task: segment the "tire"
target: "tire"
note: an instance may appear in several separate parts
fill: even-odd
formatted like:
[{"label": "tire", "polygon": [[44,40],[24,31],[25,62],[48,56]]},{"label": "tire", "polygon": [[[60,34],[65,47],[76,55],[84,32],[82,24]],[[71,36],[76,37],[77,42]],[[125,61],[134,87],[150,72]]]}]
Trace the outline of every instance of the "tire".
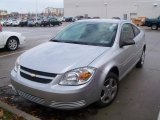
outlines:
[{"label": "tire", "polygon": [[37,24],[36,22],[35,27],[38,27],[38,23]]},{"label": "tire", "polygon": [[16,37],[12,37],[10,38],[9,38],[6,44],[6,48],[10,51],[14,51],[14,50],[18,49],[19,43],[17,38]]},{"label": "tire", "polygon": [[118,80],[118,76],[115,74],[111,72],[107,75],[107,76],[102,87],[102,91],[101,92],[100,98],[97,102],[98,107],[104,107],[109,105],[113,102],[117,95],[119,88]]},{"label": "tire", "polygon": [[151,27],[152,30],[158,30],[158,26],[155,24],[154,23]]},{"label": "tire", "polygon": [[142,68],[145,60],[145,50],[143,50],[142,54],[140,59],[136,65],[137,68]]}]

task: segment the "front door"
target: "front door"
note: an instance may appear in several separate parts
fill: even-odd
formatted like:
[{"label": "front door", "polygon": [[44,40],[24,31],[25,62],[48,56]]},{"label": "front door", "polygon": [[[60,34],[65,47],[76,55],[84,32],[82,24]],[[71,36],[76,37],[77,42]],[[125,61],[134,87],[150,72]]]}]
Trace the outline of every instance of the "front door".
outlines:
[{"label": "front door", "polygon": [[[131,69],[135,63],[135,56],[137,49],[136,44],[132,45],[124,46],[121,48],[119,48],[120,53],[119,56],[120,60],[119,58],[120,62],[120,71],[121,73],[119,74],[124,75],[126,74],[124,73],[127,73],[129,69]],[[130,23],[126,23],[122,25],[121,33],[120,38],[120,42],[125,41],[130,41],[134,39],[134,32],[131,24]]]}]

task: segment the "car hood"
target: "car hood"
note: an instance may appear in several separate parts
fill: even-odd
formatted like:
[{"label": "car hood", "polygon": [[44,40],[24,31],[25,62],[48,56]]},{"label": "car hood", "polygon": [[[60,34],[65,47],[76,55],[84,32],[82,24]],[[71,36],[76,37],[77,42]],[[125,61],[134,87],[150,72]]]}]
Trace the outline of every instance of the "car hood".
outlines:
[{"label": "car hood", "polygon": [[31,69],[45,72],[54,73],[60,74],[75,68],[83,67],[87,66],[92,62],[106,50],[110,48],[106,47],[92,46],[85,45],[82,45],[65,43],[47,42],[29,50],[20,56],[19,60],[21,65],[27,68],[29,68]]}]

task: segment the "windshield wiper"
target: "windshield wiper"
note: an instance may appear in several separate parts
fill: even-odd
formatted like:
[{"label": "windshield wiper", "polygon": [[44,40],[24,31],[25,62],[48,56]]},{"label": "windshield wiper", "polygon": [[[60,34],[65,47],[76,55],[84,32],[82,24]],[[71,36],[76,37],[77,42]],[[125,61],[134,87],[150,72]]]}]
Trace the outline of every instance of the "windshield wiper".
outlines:
[{"label": "windshield wiper", "polygon": [[88,45],[99,46],[110,47],[108,45],[99,43],[93,43],[87,42],[75,41],[65,40],[65,41],[53,39],[49,40],[53,42],[67,43],[77,44]]},{"label": "windshield wiper", "polygon": [[[73,44],[83,44],[81,42],[78,42],[78,41],[70,41],[69,40],[68,41],[66,40],[66,41],[62,41],[62,40],[51,39],[50,41],[52,41],[52,42],[61,42],[61,43],[73,43]],[[84,43],[83,43],[84,44]]]}]

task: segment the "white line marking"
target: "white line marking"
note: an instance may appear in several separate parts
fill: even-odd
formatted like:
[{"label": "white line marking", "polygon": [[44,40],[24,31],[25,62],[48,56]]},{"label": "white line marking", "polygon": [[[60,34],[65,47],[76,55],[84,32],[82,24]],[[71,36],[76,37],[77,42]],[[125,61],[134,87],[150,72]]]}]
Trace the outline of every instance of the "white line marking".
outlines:
[{"label": "white line marking", "polygon": [[9,54],[0,56],[0,58],[6,57],[17,54],[25,52],[26,50],[22,51],[16,52]]},{"label": "white line marking", "polygon": [[159,111],[158,119],[156,120],[160,120],[160,113]]}]

